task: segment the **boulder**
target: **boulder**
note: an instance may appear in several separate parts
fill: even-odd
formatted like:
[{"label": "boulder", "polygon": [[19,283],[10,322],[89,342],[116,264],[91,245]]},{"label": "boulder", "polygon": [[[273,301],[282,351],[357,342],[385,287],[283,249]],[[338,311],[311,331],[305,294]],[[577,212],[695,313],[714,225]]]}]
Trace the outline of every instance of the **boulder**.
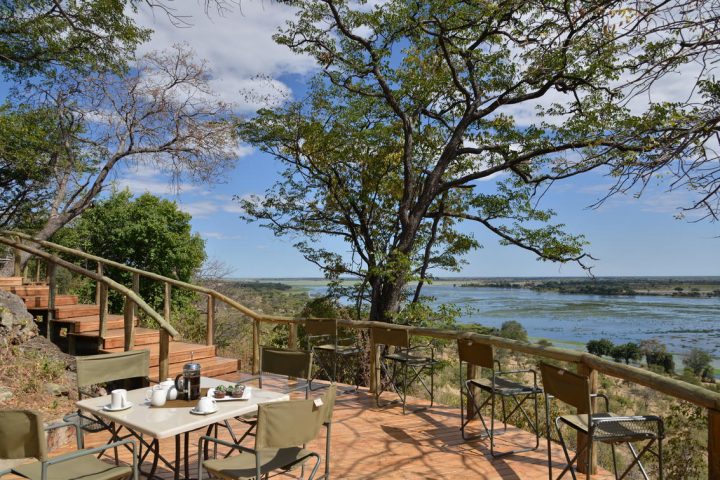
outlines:
[{"label": "boulder", "polygon": [[0,345],[6,346],[12,344],[18,344],[23,343],[34,337],[38,334],[37,326],[32,316],[28,311],[22,299],[14,294],[0,290]]}]

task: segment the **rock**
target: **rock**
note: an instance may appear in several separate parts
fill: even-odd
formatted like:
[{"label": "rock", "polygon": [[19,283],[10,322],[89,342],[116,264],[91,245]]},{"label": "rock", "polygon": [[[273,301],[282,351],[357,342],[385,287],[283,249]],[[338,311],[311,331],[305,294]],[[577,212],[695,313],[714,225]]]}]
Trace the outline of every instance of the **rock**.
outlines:
[{"label": "rock", "polygon": [[8,292],[0,291],[0,345],[21,344],[36,336],[39,332],[32,316],[27,310],[23,301],[20,297]]},{"label": "rock", "polygon": [[13,393],[11,389],[7,387],[0,387],[0,402],[6,402],[9,400],[13,397]]},{"label": "rock", "polygon": [[47,393],[56,397],[60,397],[69,393],[67,388],[55,383],[48,383],[44,385],[44,391]]}]

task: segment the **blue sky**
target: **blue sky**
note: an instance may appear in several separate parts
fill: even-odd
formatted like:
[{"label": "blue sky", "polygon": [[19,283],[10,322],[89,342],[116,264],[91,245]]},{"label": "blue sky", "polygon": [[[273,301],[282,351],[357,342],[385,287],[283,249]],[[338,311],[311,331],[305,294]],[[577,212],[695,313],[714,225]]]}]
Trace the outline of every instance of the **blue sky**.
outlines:
[{"label": "blue sky", "polygon": [[[720,263],[717,250],[720,239],[720,224],[707,222],[693,223],[674,219],[678,206],[687,205],[690,197],[684,192],[667,193],[662,185],[650,188],[641,198],[615,197],[597,210],[587,208],[605,193],[612,180],[597,174],[590,174],[555,185],[545,196],[541,207],[554,209],[557,213],[556,222],[565,223],[570,232],[584,234],[590,243],[588,250],[596,259],[594,273],[601,276],[650,275],[720,275]],[[248,147],[242,147],[236,167],[215,185],[183,185],[180,192],[173,192],[164,177],[155,170],[141,167],[117,172],[115,180],[120,188],[128,187],[135,193],[148,192],[176,200],[182,209],[193,215],[192,226],[206,241],[209,256],[227,263],[238,277],[319,277],[319,271],[292,248],[292,239],[281,239],[256,224],[247,224],[238,218],[240,211],[232,195],[262,194],[276,179],[279,166],[274,160]],[[213,86],[221,97],[234,103],[241,114],[251,115],[258,105],[239,102],[242,90],[258,84],[252,80],[257,74],[273,77],[273,90],[297,97],[302,96],[307,78],[316,68],[310,59],[296,56],[272,41],[271,36],[293,13],[288,7],[274,2],[251,1],[242,3],[242,10],[208,18],[203,14],[201,2],[188,2],[181,7],[194,9],[191,28],[175,28],[161,13],[141,9],[137,20],[156,31],[153,38],[143,49],[157,50],[178,42],[186,42],[194,48],[200,58],[206,59],[214,73]],[[553,276],[584,275],[578,267],[536,261],[535,255],[515,248],[499,246],[496,238],[479,227],[467,225],[484,247],[468,255],[462,276]],[[674,90],[674,85],[668,85],[662,95]]]}]

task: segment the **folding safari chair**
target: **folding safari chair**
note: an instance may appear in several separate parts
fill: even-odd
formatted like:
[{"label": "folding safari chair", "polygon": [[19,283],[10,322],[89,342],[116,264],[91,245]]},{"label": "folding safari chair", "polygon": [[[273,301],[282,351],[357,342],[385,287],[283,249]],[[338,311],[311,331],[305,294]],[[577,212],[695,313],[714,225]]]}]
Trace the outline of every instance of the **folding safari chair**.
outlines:
[{"label": "folding safari chair", "polygon": [[[145,349],[115,353],[75,357],[76,363],[78,398],[81,399],[87,395],[86,389],[93,385],[104,384],[108,393],[115,388],[124,388],[129,390],[149,386],[150,351]],[[77,422],[83,431],[95,432],[110,428],[110,426],[100,419],[93,417],[88,417],[78,410],[77,412],[64,417],[65,421]]]},{"label": "folding safari chair", "polygon": [[[302,466],[311,459],[315,459],[308,479],[314,479],[319,469],[321,458],[319,454],[306,449],[304,445],[317,437],[321,426],[326,425],[326,440],[325,474],[318,478],[329,479],[330,439],[330,428],[336,393],[335,385],[331,385],[320,401],[314,399],[294,400],[261,404],[258,408],[257,431],[254,449],[208,436],[202,436],[199,441],[198,450],[198,458],[205,452],[205,460],[198,462],[198,480],[203,480],[202,467],[215,477],[230,480],[266,478],[272,472],[279,470],[285,472]],[[239,451],[239,455],[207,459],[207,443],[221,445]]]},{"label": "folding safari chair", "polygon": [[[260,375],[240,379],[239,383],[246,383],[258,380],[259,387],[262,388],[264,376],[268,374],[279,375],[305,381],[284,391],[288,393],[304,390],[306,398],[308,399],[313,357],[312,352],[268,347],[262,346],[261,350]],[[239,445],[248,435],[252,435],[257,423],[257,414],[248,414],[235,419],[247,426],[246,431],[238,438],[228,421],[224,421],[224,425],[228,430],[234,442]]]},{"label": "folding safari chair", "polygon": [[[460,362],[461,396],[461,435],[465,441],[480,438],[489,438],[491,455],[496,457],[535,450],[539,447],[540,435],[538,425],[538,404],[537,397],[543,390],[537,386],[537,373],[533,369],[502,371],[499,362],[494,359],[494,351],[492,346],[464,339],[458,339],[458,350]],[[499,453],[494,450],[495,436],[501,434],[495,428],[496,397],[500,397],[502,413],[503,433],[507,430],[508,420],[515,412],[520,412],[527,421],[535,435],[535,444],[531,447]],[[509,380],[505,376],[520,373],[533,373],[533,385],[527,385]],[[484,430],[484,434],[468,435],[466,431],[469,423],[476,414]],[[473,365],[480,368],[477,377],[468,379],[463,381],[463,365],[468,366]],[[532,400],[534,408],[534,421],[530,417],[523,406],[527,400]],[[481,410],[489,404],[491,409],[489,429]],[[478,405],[476,392],[486,392],[488,397]],[[482,368],[490,370],[490,378],[481,378]],[[514,403],[509,413],[506,408],[506,399],[511,399]],[[466,401],[469,409],[465,416],[465,405]]]},{"label": "folding safari chair", "polygon": [[[417,380],[430,397],[430,408],[434,405],[434,368],[440,362],[434,359],[434,348],[430,345],[420,345],[411,347],[409,331],[382,327],[373,327],[371,331],[374,346],[381,345],[385,347],[382,352],[378,366],[380,377],[380,384],[376,394],[376,405],[381,408],[397,401],[389,402],[381,406],[380,395],[388,388],[397,394],[402,405],[403,414],[406,414],[406,402],[408,388]],[[416,354],[422,349],[430,349],[430,357]],[[429,386],[422,377],[429,373]],[[420,411],[429,407],[423,407],[413,411]],[[389,350],[394,347],[394,351]]]},{"label": "folding safari chair", "polygon": [[[99,447],[77,451],[51,458],[47,457],[47,448],[46,431],[69,426],[75,428],[77,448],[81,449],[82,435],[77,423],[69,422],[60,422],[44,428],[40,413],[30,410],[0,410],[0,460],[17,460],[31,458],[38,460],[30,463],[23,462],[6,470],[0,471],[0,476],[10,473],[32,480],[70,480],[82,478],[91,478],[95,480],[118,480],[128,478],[132,476],[133,480],[138,480],[138,459],[133,441],[126,439]],[[127,446],[132,452],[132,466],[114,466],[98,459],[95,455],[111,448],[116,448],[121,445]]]},{"label": "folding safari chair", "polygon": [[311,382],[323,374],[333,383],[337,382],[338,364],[347,365],[352,359],[354,363],[355,391],[359,388],[359,360],[363,350],[355,344],[353,338],[339,338],[337,319],[307,319],[305,323],[305,329],[307,340],[307,348],[314,353],[316,369],[310,380],[310,389],[315,390],[326,387],[326,384],[314,389]]},{"label": "folding safari chair", "polygon": [[[662,440],[664,436],[664,427],[662,419],[656,416],[619,416],[609,412],[609,398],[602,394],[591,394],[589,378],[552,365],[542,363],[540,367],[546,398],[546,431],[550,432],[550,399],[555,398],[576,408],[578,413],[573,415],[563,415],[555,418],[555,426],[568,465],[563,469],[557,479],[561,478],[569,471],[573,479],[576,479],[576,472],[573,466],[583,454],[587,455],[587,465],[591,465],[593,442],[600,442],[611,445],[614,473],[617,480],[625,478],[635,465],[644,479],[649,478],[640,460],[644,454],[649,453],[657,456],[659,464],[659,479],[663,478]],[[562,431],[563,425],[587,436],[587,441],[571,459]],[[615,449],[615,445],[626,443],[632,456],[632,461],[619,477]],[[606,411],[601,413],[593,412],[591,398],[603,397]],[[553,480],[550,441],[548,433],[548,459],[549,479]],[[634,442],[646,442],[639,452],[632,444]],[[657,451],[651,449],[657,442]],[[589,480],[591,472],[586,474]]]}]

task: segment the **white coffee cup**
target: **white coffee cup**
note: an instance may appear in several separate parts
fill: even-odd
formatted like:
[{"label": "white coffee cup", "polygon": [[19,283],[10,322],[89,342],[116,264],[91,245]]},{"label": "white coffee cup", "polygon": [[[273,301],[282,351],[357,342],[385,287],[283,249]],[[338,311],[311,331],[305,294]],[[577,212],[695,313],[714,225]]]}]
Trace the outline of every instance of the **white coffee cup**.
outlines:
[{"label": "white coffee cup", "polygon": [[152,406],[161,407],[166,403],[167,397],[167,392],[164,388],[159,385],[155,385],[152,389],[148,389],[146,392],[146,399],[149,400]]},{"label": "white coffee cup", "polygon": [[111,392],[111,409],[118,409],[126,407],[127,403],[127,389],[116,389]]},{"label": "white coffee cup", "polygon": [[215,400],[211,398],[207,397],[201,397],[198,402],[195,408],[196,412],[201,413],[207,413],[214,412],[217,408]]}]

